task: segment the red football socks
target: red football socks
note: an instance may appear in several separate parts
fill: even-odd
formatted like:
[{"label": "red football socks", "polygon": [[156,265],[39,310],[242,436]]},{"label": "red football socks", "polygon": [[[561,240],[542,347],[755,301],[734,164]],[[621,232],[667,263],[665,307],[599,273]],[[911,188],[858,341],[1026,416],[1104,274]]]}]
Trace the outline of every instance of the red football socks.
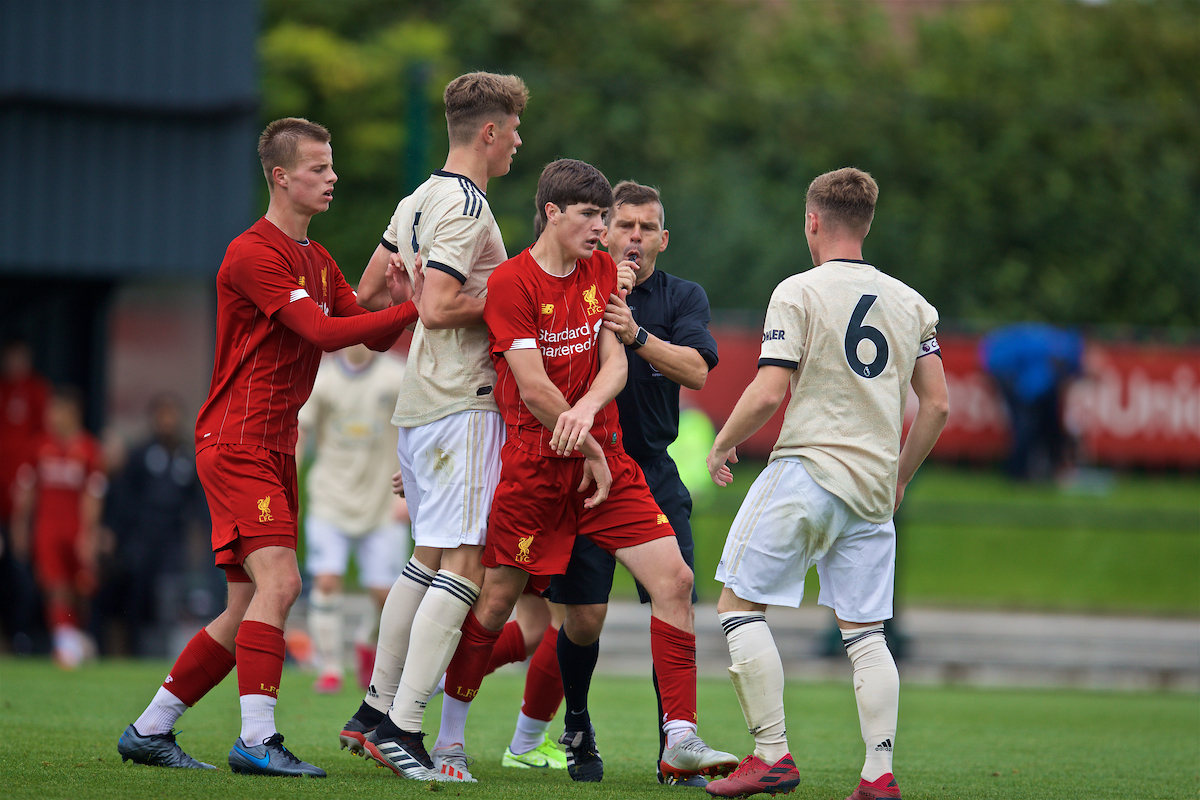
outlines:
[{"label": "red football socks", "polygon": [[695,643],[695,635],[681,630],[652,615],[650,627],[653,665],[659,681],[665,720],[680,720],[695,723],[697,719]]},{"label": "red football socks", "polygon": [[190,641],[178,658],[162,686],[190,707],[221,682],[235,666],[235,656],[214,640],[205,629],[201,629]]},{"label": "red football socks", "polygon": [[541,642],[536,649],[530,661],[527,671],[521,711],[530,718],[548,722],[553,719],[563,699],[563,685],[557,657],[558,630],[549,624]]},{"label": "red football socks", "polygon": [[475,698],[492,656],[493,650],[502,633],[490,631],[483,627],[472,612],[468,612],[462,626],[462,635],[455,653],[446,671],[445,693],[449,696],[468,703]]},{"label": "red football socks", "polygon": [[524,661],[527,656],[527,652],[523,634],[516,620],[512,620],[505,625],[496,641],[492,654],[486,669],[485,675],[490,674],[500,667],[512,663]]},{"label": "red football socks", "polygon": [[282,630],[266,623],[244,620],[239,627],[235,641],[239,692],[240,696],[259,694],[277,697],[285,654],[285,642]]}]

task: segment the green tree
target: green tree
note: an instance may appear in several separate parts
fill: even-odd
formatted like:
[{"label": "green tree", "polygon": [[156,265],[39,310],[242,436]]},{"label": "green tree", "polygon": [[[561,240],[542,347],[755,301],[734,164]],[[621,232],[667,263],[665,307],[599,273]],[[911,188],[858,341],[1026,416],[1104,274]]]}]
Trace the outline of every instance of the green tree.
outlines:
[{"label": "green tree", "polygon": [[868,258],[922,291],[947,319],[983,323],[1032,318],[1082,324],[1116,323],[1184,328],[1200,325],[1200,36],[1200,4],[1194,0],[1035,1],[953,3],[900,24],[882,3],[753,0],[449,0],[420,2],[271,0],[262,39],[266,115],[303,114],[330,125],[342,179],[334,209],[314,222],[314,232],[353,273],[365,262],[400,195],[399,164],[408,137],[403,72],[419,60],[433,65],[426,95],[431,143],[426,169],[438,167],[446,150],[439,92],[452,76],[474,68],[517,73],[531,86],[520,148],[511,174],[489,186],[489,197],[511,253],[529,243],[536,178],[547,161],[566,156],[589,160],[613,180],[633,178],[662,188],[673,239],[664,267],[705,286],[715,307],[761,311],[775,283],[810,264],[803,234],[804,192],[813,175],[848,164],[870,170],[882,184],[881,202],[867,249]]}]

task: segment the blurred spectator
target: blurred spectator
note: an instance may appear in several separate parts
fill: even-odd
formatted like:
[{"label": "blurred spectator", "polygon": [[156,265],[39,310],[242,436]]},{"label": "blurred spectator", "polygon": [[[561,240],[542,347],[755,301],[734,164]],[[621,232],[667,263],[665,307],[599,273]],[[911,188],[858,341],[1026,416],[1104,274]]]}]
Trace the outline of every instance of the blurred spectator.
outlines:
[{"label": "blurred spectator", "polygon": [[191,568],[191,543],[199,536],[207,546],[209,527],[207,505],[197,477],[194,449],[185,421],[182,399],[170,392],[154,396],[148,406],[149,438],[130,451],[121,468],[113,464],[113,479],[104,520],[113,537],[110,559],[106,559],[105,586],[97,608],[122,631],[125,651],[138,656],[169,657],[168,637],[170,627],[179,621],[185,600],[186,577]]},{"label": "blurred spectator", "polygon": [[107,484],[99,442],[82,427],[83,402],[81,394],[73,387],[59,387],[54,390],[46,409],[46,431],[32,458],[18,468],[12,535],[13,554],[23,560],[31,556],[37,583],[42,592],[48,626],[53,634],[54,657],[61,667],[70,669],[79,665],[94,647],[82,631],[86,616],[84,603],[96,590],[97,533]]},{"label": "blurred spectator", "polygon": [[983,338],[979,347],[980,363],[997,383],[1009,413],[1011,429],[1010,453],[1005,462],[1005,469],[1012,479],[1045,480],[1053,478],[1063,465],[1067,449],[1067,436],[1063,423],[1061,404],[1064,387],[1068,379],[1082,372],[1085,346],[1082,335],[1041,323],[1019,323],[996,329]]},{"label": "blurred spectator", "polygon": [[308,625],[320,670],[314,690],[328,693],[340,691],[343,682],[344,604],[343,586],[350,553],[354,553],[360,581],[374,600],[376,614],[367,616],[354,636],[359,682],[369,683],[376,649],[369,643],[389,591],[408,559],[409,543],[407,505],[392,494],[392,475],[399,470],[395,429],[390,422],[404,372],[404,363],[388,354],[377,354],[364,345],[353,345],[322,361],[310,398],[298,413],[301,439],[296,452],[302,455],[305,442],[315,445],[315,457],[306,477],[305,522],[306,569],[315,579],[309,599]]},{"label": "blurred spectator", "polygon": [[13,557],[9,530],[13,514],[16,489],[15,480],[19,465],[32,461],[37,446],[44,434],[45,409],[50,390],[47,382],[33,370],[32,352],[27,342],[13,337],[5,342],[0,357],[0,622],[14,652],[28,654],[41,627],[37,617],[37,589],[27,560]]}]

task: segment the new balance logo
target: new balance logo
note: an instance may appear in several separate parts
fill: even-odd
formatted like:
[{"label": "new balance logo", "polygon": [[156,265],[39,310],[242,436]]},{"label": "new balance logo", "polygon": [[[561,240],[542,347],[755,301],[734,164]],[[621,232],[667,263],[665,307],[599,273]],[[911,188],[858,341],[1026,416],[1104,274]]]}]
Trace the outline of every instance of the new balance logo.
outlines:
[{"label": "new balance logo", "polygon": [[656,524],[660,525],[665,524],[669,524],[669,521],[666,515],[661,513],[657,515]]},{"label": "new balance logo", "polygon": [[877,752],[882,751],[892,752],[893,746],[891,739],[886,739],[878,745],[875,749]]}]

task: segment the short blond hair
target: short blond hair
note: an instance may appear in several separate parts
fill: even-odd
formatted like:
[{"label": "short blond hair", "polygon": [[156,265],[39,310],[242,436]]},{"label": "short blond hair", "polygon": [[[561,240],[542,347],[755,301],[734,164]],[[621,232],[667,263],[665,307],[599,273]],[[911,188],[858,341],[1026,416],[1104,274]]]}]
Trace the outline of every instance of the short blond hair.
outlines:
[{"label": "short blond hair", "polygon": [[471,72],[458,77],[446,87],[444,94],[449,141],[452,146],[469,144],[482,124],[486,122],[501,122],[509,116],[522,114],[530,94],[522,79],[514,75],[502,75],[484,72]]},{"label": "short blond hair", "polygon": [[822,174],[814,179],[808,188],[806,196],[806,204],[815,208],[832,224],[865,234],[872,221],[879,192],[878,185],[869,173],[852,167],[847,167]]},{"label": "short blond hair", "polygon": [[260,136],[258,142],[258,152],[268,187],[272,185],[271,174],[276,165],[288,170],[295,166],[299,157],[299,145],[302,140],[312,140],[323,144],[331,142],[329,131],[323,126],[302,118],[289,117],[276,120],[268,124]]}]

